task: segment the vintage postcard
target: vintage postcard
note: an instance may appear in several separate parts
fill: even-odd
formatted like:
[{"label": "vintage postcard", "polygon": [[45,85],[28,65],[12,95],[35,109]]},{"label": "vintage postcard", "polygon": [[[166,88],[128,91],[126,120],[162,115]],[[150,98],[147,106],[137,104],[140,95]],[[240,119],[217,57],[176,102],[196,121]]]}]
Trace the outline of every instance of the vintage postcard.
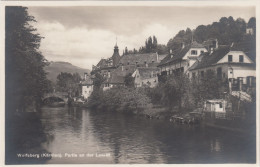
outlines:
[{"label": "vintage postcard", "polygon": [[4,165],[105,164],[178,164],[231,165],[258,166],[257,124],[258,116],[256,107],[258,78],[257,68],[257,41],[259,42],[257,35],[258,6],[257,1],[220,3],[211,1],[137,2],[40,2],[7,2],[1,2],[3,18],[3,43],[4,87],[3,129],[4,139]]}]

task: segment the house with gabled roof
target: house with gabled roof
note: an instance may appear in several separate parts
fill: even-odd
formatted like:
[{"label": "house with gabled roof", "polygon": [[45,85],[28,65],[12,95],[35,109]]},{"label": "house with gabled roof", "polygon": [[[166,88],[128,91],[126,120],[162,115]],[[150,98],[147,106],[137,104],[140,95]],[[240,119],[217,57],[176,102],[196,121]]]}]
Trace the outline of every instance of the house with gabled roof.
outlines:
[{"label": "house with gabled roof", "polygon": [[190,67],[189,72],[189,76],[192,77],[204,77],[205,73],[210,70],[214,71],[219,79],[229,79],[229,81],[234,79],[238,79],[238,80],[241,84],[239,85],[248,84],[248,82],[252,83],[252,80],[255,80],[256,72],[255,73],[256,66],[253,60],[251,60],[249,56],[243,51],[242,52],[241,45],[239,44],[232,44],[232,46],[221,46],[216,50],[212,53],[208,52],[200,56],[194,64]]},{"label": "house with gabled roof", "polygon": [[132,75],[134,78],[135,87],[141,87],[147,85],[145,86],[153,87],[157,86],[158,82],[158,77],[157,75],[159,71],[160,70],[156,67],[138,67]]},{"label": "house with gabled roof", "polygon": [[123,86],[125,85],[124,78],[125,80],[125,76],[126,76],[133,73],[135,71],[136,67],[135,65],[129,65],[125,66],[120,66],[118,67],[107,76],[106,79],[102,85],[103,89],[103,90],[107,90],[114,87]]},{"label": "house with gabled roof", "polygon": [[198,43],[195,41],[192,42],[192,43],[185,46],[186,45],[182,44],[182,47],[175,51],[170,51],[170,53],[159,63],[158,67],[160,70],[161,75],[167,75],[180,73],[187,73],[189,68],[195,63],[200,54],[201,54],[208,51],[207,50],[203,45]]},{"label": "house with gabled roof", "polygon": [[123,55],[119,61],[119,66],[135,65],[137,67],[156,67],[166,55],[158,55],[158,53],[134,53],[136,54],[131,54]]}]

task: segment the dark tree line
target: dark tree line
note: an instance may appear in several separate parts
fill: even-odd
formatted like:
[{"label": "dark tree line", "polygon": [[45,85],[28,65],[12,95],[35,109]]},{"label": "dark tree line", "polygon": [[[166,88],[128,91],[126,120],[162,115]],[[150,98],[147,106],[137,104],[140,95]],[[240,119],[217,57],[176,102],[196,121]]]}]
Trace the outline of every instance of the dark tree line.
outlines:
[{"label": "dark tree line", "polygon": [[145,42],[145,45],[140,47],[139,50],[136,50],[135,48],[132,50],[128,50],[127,46],[123,51],[123,55],[133,54],[142,53],[153,53],[157,52],[159,54],[166,54],[168,51],[167,47],[165,46],[167,45],[159,44],[158,43],[156,36],[151,36],[147,38]]},{"label": "dark tree line", "polygon": [[5,8],[6,15],[5,16],[5,85],[5,99],[6,103],[5,108],[5,164],[25,164],[44,163],[47,158],[34,159],[30,158],[23,159],[17,157],[17,153],[31,153],[33,149],[40,153],[47,153],[47,151],[43,149],[41,144],[47,140],[39,116],[39,112],[26,112],[29,111],[38,111],[41,101],[42,96],[51,89],[51,82],[46,79],[46,74],[43,68],[49,64],[39,50],[40,44],[42,38],[34,27],[29,24],[36,21],[33,16],[28,15],[27,8],[23,7],[10,6]]},{"label": "dark tree line", "polygon": [[50,81],[46,79],[46,74],[43,68],[48,65],[47,61],[44,57],[39,50],[40,44],[42,37],[37,33],[37,29],[30,25],[30,22],[37,22],[32,15],[31,17],[28,13],[27,8],[23,7],[6,7],[6,17],[5,15],[6,23],[5,28],[6,32],[5,47],[6,51],[5,56],[5,66],[6,76],[5,80],[6,84],[6,97],[7,105],[9,112],[14,111],[25,111],[28,106],[38,106],[44,93],[45,92],[49,91],[51,85]]},{"label": "dark tree line", "polygon": [[169,40],[167,44],[168,49],[176,50],[180,47],[182,42],[186,43],[187,44],[191,43],[192,39],[200,43],[210,38],[213,38],[218,40],[219,44],[224,45],[229,45],[233,42],[237,43],[240,42],[245,42],[251,40],[255,40],[255,33],[251,39],[246,33],[246,28],[253,28],[254,32],[257,32],[256,31],[256,24],[255,17],[250,18],[250,19],[247,24],[244,19],[240,18],[239,18],[235,20],[231,16],[229,17],[223,17],[217,22],[213,22],[212,24],[208,25],[202,25],[198,26],[192,33],[191,29],[187,28],[186,31],[184,30],[179,31],[179,33]]}]

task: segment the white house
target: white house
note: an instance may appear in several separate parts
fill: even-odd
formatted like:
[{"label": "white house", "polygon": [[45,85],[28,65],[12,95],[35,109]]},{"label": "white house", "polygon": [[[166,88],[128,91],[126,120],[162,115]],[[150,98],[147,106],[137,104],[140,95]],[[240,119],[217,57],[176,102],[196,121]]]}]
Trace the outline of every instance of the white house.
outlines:
[{"label": "white house", "polygon": [[204,108],[206,112],[220,112],[225,113],[226,111],[225,109],[226,105],[226,101],[222,99],[212,99],[214,100],[209,100],[205,101]]},{"label": "white house", "polygon": [[171,53],[164,58],[158,66],[162,75],[166,74],[168,75],[180,72],[187,73],[189,68],[195,63],[200,54],[201,54],[208,51],[207,50],[203,45],[198,43],[195,41],[192,42],[192,43],[186,46],[183,43],[182,46],[179,50],[171,52]]},{"label": "white house", "polygon": [[243,84],[247,84],[247,77],[255,77],[256,75],[255,68],[255,64],[244,52],[229,46],[222,46],[212,53],[207,53],[203,55],[199,58],[197,60],[189,70],[189,76],[192,77],[198,76],[203,78],[205,74],[208,70],[212,70],[216,72],[218,78],[227,79],[233,78],[235,79],[239,78],[243,78]]},{"label": "white house", "polygon": [[89,75],[86,73],[84,75],[84,81],[81,82],[82,90],[82,95],[84,98],[85,99],[86,99],[90,96],[93,91],[93,82]]}]

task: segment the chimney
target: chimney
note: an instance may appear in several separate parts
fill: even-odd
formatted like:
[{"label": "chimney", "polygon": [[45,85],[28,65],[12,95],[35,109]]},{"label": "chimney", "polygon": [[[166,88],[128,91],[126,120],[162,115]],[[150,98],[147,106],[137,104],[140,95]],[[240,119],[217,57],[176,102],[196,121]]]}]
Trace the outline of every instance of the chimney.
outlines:
[{"label": "chimney", "polygon": [[181,48],[184,49],[185,47],[185,43],[183,41],[181,44]]},{"label": "chimney", "polygon": [[170,54],[172,54],[172,49],[170,49]]},{"label": "chimney", "polygon": [[124,70],[124,66],[121,66],[121,70],[123,71]]},{"label": "chimney", "polygon": [[233,41],[230,47],[233,47],[234,43]]},{"label": "chimney", "polygon": [[210,56],[212,54],[214,49],[213,48],[212,46],[210,49]]},{"label": "chimney", "polygon": [[218,50],[218,40],[216,38],[214,42],[216,42],[214,44],[216,45],[214,45],[216,50],[217,48]]}]

